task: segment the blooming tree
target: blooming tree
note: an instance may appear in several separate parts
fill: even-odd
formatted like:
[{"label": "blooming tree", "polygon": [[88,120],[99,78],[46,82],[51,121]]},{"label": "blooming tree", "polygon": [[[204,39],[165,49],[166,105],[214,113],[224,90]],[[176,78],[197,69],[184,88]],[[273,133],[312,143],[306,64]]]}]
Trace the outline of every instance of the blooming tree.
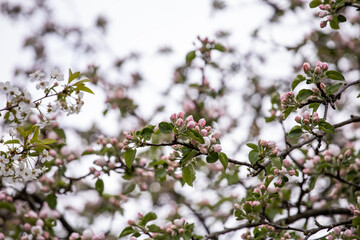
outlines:
[{"label": "blooming tree", "polygon": [[[16,75],[27,79],[35,88],[33,92],[24,87],[8,81],[0,83],[1,105],[0,173],[1,179],[0,206],[0,239],[195,239],[230,239],[238,233],[244,239],[360,239],[360,162],[358,134],[358,91],[350,91],[359,85],[360,41],[353,33],[343,33],[339,28],[348,24],[359,30],[359,15],[354,15],[353,9],[360,10],[360,2],[355,0],[314,0],[309,3],[290,1],[288,8],[283,8],[270,1],[263,2],[275,11],[269,22],[274,25],[289,10],[319,8],[318,17],[327,19],[320,23],[321,29],[330,26],[332,31],[318,30],[295,47],[288,47],[288,51],[303,55],[302,48],[310,43],[315,46],[320,61],[311,61],[305,56],[297,66],[291,79],[262,85],[261,74],[253,70],[252,61],[263,56],[252,53],[245,54],[245,61],[237,64],[238,55],[232,46],[227,46],[221,39],[227,33],[219,31],[217,40],[199,36],[193,49],[186,54],[183,62],[174,72],[171,86],[163,95],[166,100],[176,86],[184,89],[181,112],[167,111],[164,105],[158,106],[153,116],[145,117],[138,110],[138,102],[130,93],[140,87],[143,77],[139,72],[131,72],[129,84],[113,83],[97,66],[91,65],[83,73],[70,71],[65,75],[57,69],[47,72],[38,65],[46,60],[44,36],[51,33],[60,38],[73,33],[84,34],[81,29],[48,22],[40,28],[42,34],[26,38],[25,47],[31,47],[35,53],[34,65],[26,69],[17,69]],[[95,126],[87,131],[69,129],[57,119],[79,113],[86,102],[86,94],[94,94],[99,87],[106,93],[104,116],[119,111],[120,123],[131,122],[131,127],[113,135],[107,135]],[[227,97],[235,92],[244,99],[244,116],[251,116],[252,120],[248,127],[242,130],[242,142],[237,141],[237,150],[233,153],[225,151],[226,136],[236,131],[240,122],[229,107],[234,100]],[[3,14],[15,19],[22,15],[31,16],[37,11],[50,11],[46,1],[35,1],[31,7],[4,2],[1,6]],[[242,68],[248,77],[246,91],[232,92],[231,77]],[[273,139],[260,139],[261,129],[269,126],[280,126]],[[134,53],[113,63],[120,70],[124,64],[137,58]],[[84,161],[91,164],[82,175],[71,173]],[[96,27],[106,32],[107,20],[100,16],[96,22]],[[226,1],[213,1],[214,10],[226,8]],[[71,146],[68,137],[75,134],[80,140],[77,147]],[[107,231],[95,231],[103,222],[108,222]],[[81,197],[85,207],[75,208],[77,197]],[[163,116],[170,112],[162,121],[156,121],[157,114]],[[140,208],[142,201],[147,201],[147,209]],[[89,45],[79,40],[75,47]],[[116,185],[116,190],[110,189],[110,185]],[[261,28],[254,31],[254,38]]]}]

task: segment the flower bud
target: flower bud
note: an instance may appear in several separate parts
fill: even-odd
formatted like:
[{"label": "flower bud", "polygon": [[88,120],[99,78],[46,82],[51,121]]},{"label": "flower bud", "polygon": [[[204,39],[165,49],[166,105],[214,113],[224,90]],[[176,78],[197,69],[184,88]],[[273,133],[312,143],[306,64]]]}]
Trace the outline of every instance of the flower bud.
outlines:
[{"label": "flower bud", "polygon": [[323,28],[325,28],[327,25],[327,21],[321,21],[320,23],[320,27]]},{"label": "flower bud", "polygon": [[306,73],[311,70],[311,67],[309,63],[308,62],[304,62],[306,63],[303,63],[303,69],[305,73]]},{"label": "flower bud", "polygon": [[321,66],[321,67],[325,72],[328,68],[328,64],[325,62],[323,62]]},{"label": "flower bud", "polygon": [[297,123],[301,123],[301,117],[300,116],[296,116],[295,119],[295,120]]},{"label": "flower bud", "polygon": [[284,158],[283,163],[286,167],[289,167],[291,164],[290,160],[286,159],[285,160]]},{"label": "flower bud", "polygon": [[330,4],[326,4],[325,6],[325,10],[330,11],[331,11],[331,5]]},{"label": "flower bud", "polygon": [[333,231],[336,235],[339,235],[341,232],[340,227],[335,227],[334,226]]},{"label": "flower bud", "polygon": [[293,170],[289,170],[289,174],[290,176],[294,176],[296,174],[295,170],[291,169]]},{"label": "flower bud", "polygon": [[222,149],[221,145],[217,144],[216,144],[212,146],[214,147],[213,148],[214,152],[221,152],[222,150]]},{"label": "flower bud", "polygon": [[319,12],[318,11],[318,15],[321,19],[322,18],[328,15],[328,13],[323,11]]},{"label": "flower bud", "polygon": [[315,67],[314,71],[316,74],[320,74],[322,71],[320,67],[318,66],[316,67]]}]

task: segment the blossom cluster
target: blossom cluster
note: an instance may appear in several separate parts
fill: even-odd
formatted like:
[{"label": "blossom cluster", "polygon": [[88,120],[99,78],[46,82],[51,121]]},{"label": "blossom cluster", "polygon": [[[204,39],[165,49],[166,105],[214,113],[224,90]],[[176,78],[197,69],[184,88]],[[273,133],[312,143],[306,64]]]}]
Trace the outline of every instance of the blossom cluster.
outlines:
[{"label": "blossom cluster", "polygon": [[328,64],[325,62],[318,61],[314,69],[312,69],[310,64],[307,62],[303,63],[303,69],[305,73],[309,76],[314,76],[312,75],[319,76],[325,71],[328,70]]},{"label": "blossom cluster", "polygon": [[296,102],[294,93],[291,91],[287,92],[286,92],[282,94],[280,98],[281,104],[282,109],[284,109],[291,106],[296,106],[297,104],[297,102]]}]

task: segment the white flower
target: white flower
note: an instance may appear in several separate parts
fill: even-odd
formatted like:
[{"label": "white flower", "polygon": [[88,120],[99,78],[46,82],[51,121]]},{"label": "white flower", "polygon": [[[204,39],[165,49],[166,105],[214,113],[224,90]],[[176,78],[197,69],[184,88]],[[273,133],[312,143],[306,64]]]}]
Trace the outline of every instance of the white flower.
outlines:
[{"label": "white flower", "polygon": [[58,69],[54,69],[50,72],[52,73],[50,74],[52,78],[56,79],[58,81],[62,81],[64,80],[64,76]]},{"label": "white flower", "polygon": [[29,75],[30,79],[31,82],[38,81],[40,81],[45,75],[45,73],[40,71],[41,70],[39,70],[35,71],[34,73],[32,73]]}]

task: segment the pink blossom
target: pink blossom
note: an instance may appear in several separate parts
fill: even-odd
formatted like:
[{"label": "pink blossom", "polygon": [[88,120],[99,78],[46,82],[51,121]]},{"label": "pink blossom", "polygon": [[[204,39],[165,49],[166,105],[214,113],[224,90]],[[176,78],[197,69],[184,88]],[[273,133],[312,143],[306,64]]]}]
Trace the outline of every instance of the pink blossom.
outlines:
[{"label": "pink blossom", "polygon": [[184,113],[183,112],[179,112],[178,114],[178,118],[183,118],[184,117]]},{"label": "pink blossom", "polygon": [[193,116],[191,115],[189,115],[186,119],[187,122],[194,121]]},{"label": "pink blossom", "polygon": [[320,10],[325,10],[325,5],[324,4],[320,4],[319,7]]},{"label": "pink blossom", "polygon": [[276,185],[281,185],[282,183],[282,179],[278,179],[276,182]]},{"label": "pink blossom", "polygon": [[305,73],[311,70],[311,67],[309,63],[307,62],[306,61],[303,65],[303,69]]},{"label": "pink blossom", "polygon": [[183,124],[183,120],[184,119],[180,118],[176,121],[176,125],[178,126],[182,126]]},{"label": "pink blossom", "polygon": [[207,130],[203,129],[200,131],[200,134],[203,136],[207,136],[208,133]]},{"label": "pink blossom", "polygon": [[310,113],[307,111],[303,113],[302,114],[303,119],[310,119]]},{"label": "pink blossom", "polygon": [[178,114],[174,113],[170,116],[170,120],[173,121],[175,121],[177,117],[177,115]]},{"label": "pink blossom", "polygon": [[295,119],[295,120],[297,123],[301,123],[301,117],[300,116],[296,116]]},{"label": "pink blossom", "polygon": [[135,221],[131,219],[129,220],[128,221],[128,225],[134,225],[135,223]]},{"label": "pink blossom", "polygon": [[308,168],[304,168],[303,171],[304,174],[309,174],[310,173],[310,169]]},{"label": "pink blossom", "polygon": [[324,61],[321,65],[321,67],[325,72],[328,68],[328,64],[325,62]]},{"label": "pink blossom", "polygon": [[295,170],[291,169],[293,170],[289,170],[289,174],[290,176],[294,176],[296,174]]}]

